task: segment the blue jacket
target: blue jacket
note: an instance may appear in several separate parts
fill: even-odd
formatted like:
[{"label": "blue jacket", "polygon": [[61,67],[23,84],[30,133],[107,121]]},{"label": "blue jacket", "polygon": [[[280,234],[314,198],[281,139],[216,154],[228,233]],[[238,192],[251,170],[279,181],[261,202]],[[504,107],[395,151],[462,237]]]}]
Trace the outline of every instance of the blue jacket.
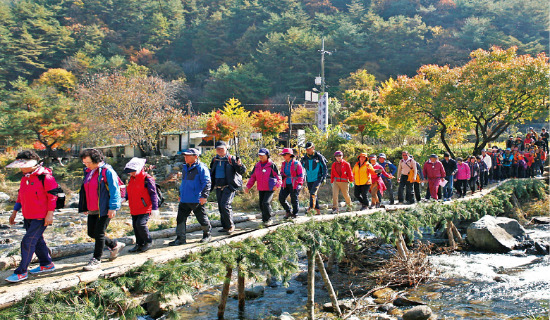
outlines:
[{"label": "blue jacket", "polygon": [[312,154],[314,155],[310,156],[306,153],[304,157],[300,161],[303,167],[306,171],[306,182],[314,182],[318,181],[323,182],[327,175],[328,170],[327,169],[327,161],[325,157],[316,151]]},{"label": "blue jacket", "polygon": [[[386,172],[387,173],[393,175],[394,177],[397,171],[397,167],[394,164],[387,160],[385,160],[384,163],[379,163],[384,169]],[[389,180],[389,179],[382,175],[382,178],[385,180]]]},{"label": "blue jacket", "polygon": [[180,186],[180,203],[199,203],[199,198],[207,198],[209,194],[211,185],[211,180],[210,171],[204,163],[198,161],[190,166],[184,163],[182,170],[182,182]]},{"label": "blue jacket", "polygon": [[[99,198],[99,206],[100,216],[106,216],[109,210],[119,210],[121,206],[121,197],[120,188],[118,180],[118,175],[110,165],[104,163],[98,168],[99,172],[99,188],[98,192]],[[79,212],[87,212],[86,192],[84,190],[84,184],[82,184],[79,196]],[[84,171],[84,179],[86,179],[87,173],[85,168]]]}]

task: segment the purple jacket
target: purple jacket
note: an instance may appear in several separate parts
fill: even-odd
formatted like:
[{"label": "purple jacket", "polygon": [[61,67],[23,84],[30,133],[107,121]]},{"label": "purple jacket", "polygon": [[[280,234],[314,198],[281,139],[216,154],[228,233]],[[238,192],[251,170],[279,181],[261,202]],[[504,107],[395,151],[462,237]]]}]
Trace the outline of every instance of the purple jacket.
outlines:
[{"label": "purple jacket", "polygon": [[254,167],[252,171],[251,176],[247,183],[246,188],[249,189],[253,187],[255,182],[257,182],[257,187],[258,191],[273,191],[273,187],[281,187],[282,181],[276,166],[270,159],[265,163],[258,162]]},{"label": "purple jacket", "polygon": [[461,180],[469,180],[470,178],[470,169],[467,163],[463,162],[460,164],[457,163],[457,168],[456,179]]},{"label": "purple jacket", "polygon": [[[303,172],[303,168],[300,162],[296,160],[292,159],[291,161],[291,165],[290,169],[292,185],[293,189],[297,189],[298,187],[303,185],[304,179]],[[288,178],[286,175],[285,171],[285,167],[287,163],[286,161],[283,161],[281,168],[281,177],[283,182]],[[282,186],[284,189],[287,183],[283,183]]]}]

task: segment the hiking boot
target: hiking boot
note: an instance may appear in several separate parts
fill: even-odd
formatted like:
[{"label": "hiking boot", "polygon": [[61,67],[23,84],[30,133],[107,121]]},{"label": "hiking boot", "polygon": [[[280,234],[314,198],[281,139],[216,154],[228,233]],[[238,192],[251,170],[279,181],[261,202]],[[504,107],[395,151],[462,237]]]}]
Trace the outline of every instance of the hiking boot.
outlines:
[{"label": "hiking boot", "polygon": [[40,266],[30,270],[28,271],[32,274],[38,274],[40,273],[54,271],[55,269],[53,262],[45,266]]},{"label": "hiking boot", "polygon": [[83,267],[83,270],[86,271],[91,271],[97,269],[101,267],[101,261],[98,260],[94,258],[91,258],[91,259],[87,265]]},{"label": "hiking boot", "polygon": [[334,214],[338,214],[338,209],[336,208],[332,208],[332,212],[330,213]]},{"label": "hiking boot", "polygon": [[274,220],[270,219],[266,221],[264,221],[262,222],[265,227],[268,227],[273,225],[273,221]]},{"label": "hiking boot", "polygon": [[14,283],[26,280],[27,278],[28,280],[28,273],[18,274],[13,273],[13,274],[6,278],[5,281],[12,283]]},{"label": "hiking boot", "polygon": [[316,212],[315,215],[321,215],[321,210],[319,209],[315,209]]},{"label": "hiking boot", "polygon": [[363,211],[367,209],[369,207],[365,205],[362,205],[360,211]]},{"label": "hiking boot", "polygon": [[115,247],[111,249],[109,260],[109,261],[113,261],[114,260],[118,257],[120,252],[125,246],[125,244],[121,242],[117,242],[117,243]]},{"label": "hiking boot", "polygon": [[186,240],[185,238],[181,239],[180,238],[176,238],[175,240],[168,243],[169,246],[177,246],[186,244]]},{"label": "hiking boot", "polygon": [[[211,227],[209,226],[202,226],[203,233],[203,237],[200,241],[200,243],[206,243],[210,242],[211,238]],[[229,230],[228,228],[228,233],[233,232],[235,228],[232,226]]]},{"label": "hiking boot", "polygon": [[136,251],[139,253],[148,251],[152,246],[152,243],[146,243],[145,245],[138,247],[140,248]]},{"label": "hiking boot", "polygon": [[286,220],[292,218],[292,216],[291,212],[289,212],[287,211],[284,218]]},{"label": "hiking boot", "polygon": [[223,233],[232,234],[235,230],[235,226],[233,226],[228,229],[224,228],[218,230],[218,232]]},{"label": "hiking boot", "polygon": [[139,251],[141,247],[141,245],[136,244],[133,248],[128,251],[128,252],[132,253],[139,252]]}]

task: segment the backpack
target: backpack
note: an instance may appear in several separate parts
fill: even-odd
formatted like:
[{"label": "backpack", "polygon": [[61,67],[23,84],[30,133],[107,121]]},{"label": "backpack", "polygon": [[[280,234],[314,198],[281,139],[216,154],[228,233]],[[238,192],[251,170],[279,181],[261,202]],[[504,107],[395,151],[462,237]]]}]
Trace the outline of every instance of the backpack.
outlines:
[{"label": "backpack", "polygon": [[[124,199],[126,196],[126,186],[124,183],[117,174],[118,185],[119,185],[121,199]],[[106,169],[102,170],[101,169],[102,180],[103,180],[108,191],[109,191],[109,187],[107,181],[105,173],[106,172],[104,171],[109,169]]]},{"label": "backpack", "polygon": [[[64,190],[57,183],[57,187],[51,190],[47,191],[49,193],[57,197],[55,210],[56,209],[60,209],[65,207],[65,204],[66,198]],[[44,188],[45,175],[44,174],[40,174],[39,176],[38,174],[38,178],[42,183]]]},{"label": "backpack", "polygon": [[153,177],[147,174],[146,179],[150,179],[150,181],[155,182],[154,185],[155,185],[156,193],[158,201],[158,207],[159,207],[163,204],[165,200],[162,189],[158,183],[156,183]]}]

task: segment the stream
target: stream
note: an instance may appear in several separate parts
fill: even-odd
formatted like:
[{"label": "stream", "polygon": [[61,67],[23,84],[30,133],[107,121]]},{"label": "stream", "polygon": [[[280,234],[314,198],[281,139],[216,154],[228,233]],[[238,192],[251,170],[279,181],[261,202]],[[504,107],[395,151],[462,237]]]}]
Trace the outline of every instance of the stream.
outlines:
[{"label": "stream", "polygon": [[[518,250],[505,254],[498,254],[471,252],[459,252],[448,255],[438,255],[430,256],[430,260],[439,274],[435,280],[406,290],[407,298],[425,302],[440,319],[536,319],[548,319],[550,295],[550,263],[549,256],[526,255]],[[247,300],[245,314],[239,315],[236,299],[230,298],[226,306],[225,319],[233,319],[248,320],[277,318],[282,312],[287,312],[297,319],[304,319],[307,294],[306,285],[292,278],[288,287],[279,286],[274,288],[266,286],[264,296],[253,300]],[[198,295],[194,303],[181,308],[178,312],[181,319],[195,319],[204,320],[217,318],[217,310],[220,294],[219,289],[211,289]],[[550,240],[550,224],[527,228],[533,240]],[[316,303],[320,305],[330,300],[320,281],[316,281]],[[331,314],[316,311],[318,319],[333,318]],[[307,266],[301,263],[300,270],[306,270]],[[372,318],[358,316],[359,320]],[[231,293],[236,292],[233,285]]]}]

